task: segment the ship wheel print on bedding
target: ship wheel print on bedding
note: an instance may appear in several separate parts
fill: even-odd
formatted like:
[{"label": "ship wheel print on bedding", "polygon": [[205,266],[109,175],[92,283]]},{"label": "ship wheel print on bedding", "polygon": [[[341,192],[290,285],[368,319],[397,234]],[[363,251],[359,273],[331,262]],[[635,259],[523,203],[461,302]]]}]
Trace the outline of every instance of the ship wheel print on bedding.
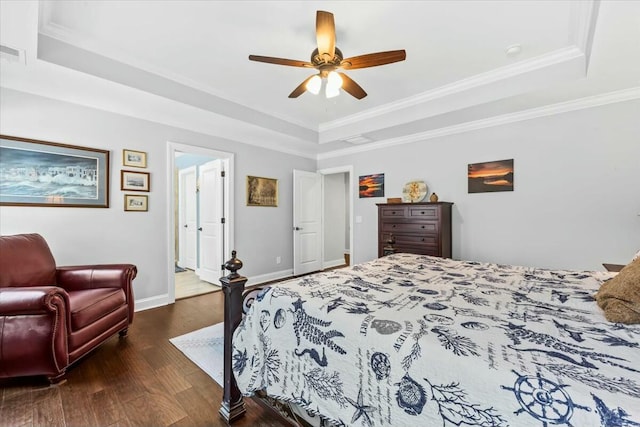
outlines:
[{"label": "ship wheel print on bedding", "polygon": [[518,376],[513,387],[500,386],[505,390],[509,390],[513,392],[521,408],[514,412],[517,415],[526,412],[533,417],[542,423],[543,427],[547,427],[549,423],[555,425],[563,424],[572,427],[570,420],[573,415],[575,409],[579,409],[590,411],[590,408],[574,403],[568,393],[563,389],[569,385],[561,385],[542,377],[539,373],[535,376],[520,375],[515,371],[511,371]]}]

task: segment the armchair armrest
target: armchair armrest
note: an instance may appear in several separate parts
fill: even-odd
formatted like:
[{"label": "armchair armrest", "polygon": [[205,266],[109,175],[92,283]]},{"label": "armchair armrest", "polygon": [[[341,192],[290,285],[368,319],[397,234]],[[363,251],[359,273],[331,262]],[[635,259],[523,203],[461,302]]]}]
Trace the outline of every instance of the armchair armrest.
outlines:
[{"label": "armchair armrest", "polygon": [[36,286],[34,287],[20,287],[0,288],[0,358],[0,378],[16,376],[45,374],[53,378],[63,373],[69,362],[68,358],[67,339],[68,295],[63,289],[53,286]]},{"label": "armchair armrest", "polygon": [[57,285],[67,290],[78,290],[111,287],[115,287],[124,289],[126,294],[128,289],[131,285],[132,280],[137,276],[137,269],[135,265],[129,264],[105,264],[103,265],[93,265],[57,267],[56,272],[56,279]]},{"label": "armchair armrest", "polygon": [[45,314],[55,312],[66,315],[65,307],[68,302],[68,296],[64,290],[55,286],[40,286],[36,287],[22,287],[0,288],[0,315],[5,316],[40,314]]}]

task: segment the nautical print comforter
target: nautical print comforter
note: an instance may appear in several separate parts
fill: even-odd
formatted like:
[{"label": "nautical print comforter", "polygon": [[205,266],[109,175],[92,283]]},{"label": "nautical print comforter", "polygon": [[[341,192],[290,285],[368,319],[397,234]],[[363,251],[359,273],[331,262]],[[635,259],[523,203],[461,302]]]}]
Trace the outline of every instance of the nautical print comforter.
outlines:
[{"label": "nautical print comforter", "polygon": [[297,404],[333,424],[344,426],[605,426],[640,426],[640,326],[608,323],[593,298],[594,293],[610,273],[561,271],[461,261],[409,254],[395,254],[356,266],[307,276],[274,285],[259,295],[233,336],[233,370],[241,391],[247,396],[263,388],[270,396]]}]

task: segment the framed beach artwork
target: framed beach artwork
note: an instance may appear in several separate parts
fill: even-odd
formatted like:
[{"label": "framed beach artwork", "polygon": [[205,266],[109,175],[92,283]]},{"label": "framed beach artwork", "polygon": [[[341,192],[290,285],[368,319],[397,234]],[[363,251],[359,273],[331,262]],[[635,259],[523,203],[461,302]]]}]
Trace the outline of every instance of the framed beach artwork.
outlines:
[{"label": "framed beach artwork", "polygon": [[359,177],[359,198],[384,197],[384,173],[377,173],[379,174],[364,175]]},{"label": "framed beach artwork", "polygon": [[130,171],[125,170],[121,170],[121,190],[126,191],[141,191],[146,192],[150,191],[150,173],[146,172]]},{"label": "framed beach artwork", "polygon": [[105,208],[109,207],[109,151],[66,144],[9,136],[0,134],[0,205],[63,207],[92,207]]},{"label": "framed beach artwork", "polygon": [[514,159],[503,160],[472,164],[468,164],[468,193],[496,192],[509,191],[514,191]]}]

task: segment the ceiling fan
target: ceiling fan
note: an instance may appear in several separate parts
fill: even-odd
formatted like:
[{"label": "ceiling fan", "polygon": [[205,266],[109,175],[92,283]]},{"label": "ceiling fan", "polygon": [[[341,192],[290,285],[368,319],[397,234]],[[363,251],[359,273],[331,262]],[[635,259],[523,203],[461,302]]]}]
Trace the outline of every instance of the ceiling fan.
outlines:
[{"label": "ceiling fan", "polygon": [[335,46],[336,42],[334,17],[332,13],[324,11],[317,11],[316,18],[316,30],[317,48],[312,52],[310,62],[272,57],[253,55],[249,55],[249,60],[273,64],[317,69],[318,73],[307,78],[289,94],[289,98],[296,98],[306,91],[316,94],[320,91],[323,79],[326,79],[326,94],[328,98],[338,95],[340,87],[356,98],[361,99],[368,95],[357,83],[344,73],[335,70],[340,69],[348,70],[371,67],[388,64],[405,60],[406,56],[405,50],[399,50],[380,52],[356,56],[344,59],[341,51]]}]

